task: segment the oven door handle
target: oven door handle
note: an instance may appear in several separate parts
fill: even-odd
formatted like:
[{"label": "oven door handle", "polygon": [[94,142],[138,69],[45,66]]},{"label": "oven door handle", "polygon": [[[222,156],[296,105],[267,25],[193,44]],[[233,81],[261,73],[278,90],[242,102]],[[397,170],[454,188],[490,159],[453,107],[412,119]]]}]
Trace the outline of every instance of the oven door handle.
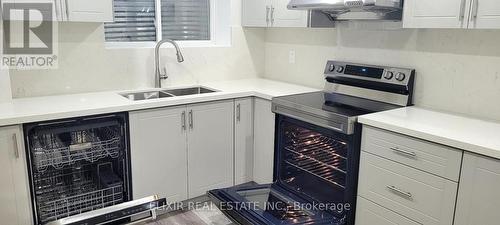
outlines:
[{"label": "oven door handle", "polygon": [[[344,130],[342,125],[339,127],[332,126],[326,123],[323,123],[309,119],[308,118],[297,115],[295,115],[291,113],[288,113],[284,110],[290,110],[286,107],[275,105],[273,105],[272,108],[274,113],[286,116],[295,119],[299,120],[315,125],[326,128],[331,129],[344,134],[348,134],[349,133]],[[313,116],[315,117],[319,119],[324,120],[324,119]],[[311,116],[313,115],[308,114],[307,116]],[[301,114],[306,114],[303,112],[301,112]]]}]

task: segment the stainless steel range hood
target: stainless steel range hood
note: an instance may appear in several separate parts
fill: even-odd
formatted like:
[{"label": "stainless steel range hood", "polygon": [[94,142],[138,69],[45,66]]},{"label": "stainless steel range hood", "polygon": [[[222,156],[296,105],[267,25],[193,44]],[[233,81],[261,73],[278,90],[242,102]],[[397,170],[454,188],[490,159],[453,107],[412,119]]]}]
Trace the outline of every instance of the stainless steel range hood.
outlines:
[{"label": "stainless steel range hood", "polygon": [[381,20],[400,21],[402,17],[403,0],[291,0],[288,5],[288,9],[295,10],[307,10],[318,11],[323,13],[335,21],[356,20]]}]

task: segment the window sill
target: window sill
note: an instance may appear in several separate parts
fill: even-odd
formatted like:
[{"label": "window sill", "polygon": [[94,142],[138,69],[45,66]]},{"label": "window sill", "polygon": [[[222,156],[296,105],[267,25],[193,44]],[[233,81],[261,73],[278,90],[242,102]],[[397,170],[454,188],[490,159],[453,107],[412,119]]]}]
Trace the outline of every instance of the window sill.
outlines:
[{"label": "window sill", "polygon": [[[156,42],[106,42],[105,44],[105,48],[108,49],[120,49],[141,48],[155,48],[156,44]],[[212,41],[179,41],[177,42],[180,48],[208,48],[227,47],[231,47],[231,43],[216,43]],[[164,48],[173,48],[173,46],[171,45],[166,44],[161,47]]]}]

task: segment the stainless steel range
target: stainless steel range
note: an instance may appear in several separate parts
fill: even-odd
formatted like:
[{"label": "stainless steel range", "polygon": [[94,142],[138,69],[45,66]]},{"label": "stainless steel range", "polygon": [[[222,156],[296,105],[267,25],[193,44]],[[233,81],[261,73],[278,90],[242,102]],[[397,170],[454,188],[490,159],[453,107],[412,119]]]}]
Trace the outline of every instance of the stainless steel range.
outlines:
[{"label": "stainless steel range", "polygon": [[[358,174],[361,133],[361,127],[357,122],[357,117],[361,115],[388,110],[411,105],[415,72],[413,69],[367,65],[345,62],[329,61],[325,69],[325,77],[326,81],[324,91],[320,92],[274,98],[272,108],[276,115],[275,135],[274,180],[273,184],[241,186],[210,191],[209,195],[222,205],[240,204],[250,204],[257,207],[243,209],[236,207],[232,210],[222,210],[237,222],[244,224],[354,224],[355,202]],[[313,207],[318,205],[327,207]]]},{"label": "stainless steel range", "polygon": [[296,95],[274,98],[273,101],[273,111],[278,114],[284,115],[334,130],[346,134],[352,134],[355,132],[354,128],[359,115],[393,109],[400,107],[412,105],[412,96],[415,71],[411,69],[377,66],[333,61],[329,61],[325,69],[325,86],[323,92]]}]

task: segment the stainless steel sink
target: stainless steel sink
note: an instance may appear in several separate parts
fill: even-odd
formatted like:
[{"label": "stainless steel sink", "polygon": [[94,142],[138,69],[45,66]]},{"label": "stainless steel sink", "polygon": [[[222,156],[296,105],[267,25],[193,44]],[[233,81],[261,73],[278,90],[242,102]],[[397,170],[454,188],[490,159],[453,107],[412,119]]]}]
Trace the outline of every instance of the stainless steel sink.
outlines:
[{"label": "stainless steel sink", "polygon": [[148,92],[128,93],[120,94],[124,97],[134,101],[141,100],[145,100],[162,98],[175,97],[172,94],[161,91],[150,91]]},{"label": "stainless steel sink", "polygon": [[144,91],[119,94],[126,98],[133,101],[155,99],[173,97],[178,96],[195,95],[199,94],[212,93],[217,91],[211,89],[199,86],[199,87],[180,88],[176,89],[168,89],[157,91]]},{"label": "stainless steel sink", "polygon": [[217,91],[213,90],[203,87],[193,87],[189,88],[183,88],[177,89],[163,90],[166,92],[175,96],[179,96],[194,95],[198,94],[211,93],[212,93]]}]

